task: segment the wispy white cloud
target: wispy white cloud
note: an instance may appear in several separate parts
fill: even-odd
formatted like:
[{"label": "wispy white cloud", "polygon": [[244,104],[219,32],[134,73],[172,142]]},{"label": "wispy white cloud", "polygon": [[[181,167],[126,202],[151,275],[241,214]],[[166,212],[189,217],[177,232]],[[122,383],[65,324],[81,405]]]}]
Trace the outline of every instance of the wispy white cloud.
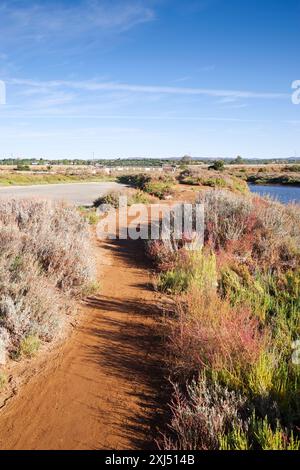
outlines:
[{"label": "wispy white cloud", "polygon": [[[47,118],[81,120],[104,120],[102,121],[114,120],[123,122],[128,121],[134,121],[138,122],[145,121],[170,121],[209,122],[232,123],[271,123],[274,121],[265,119],[237,118],[210,116],[181,115],[183,114],[174,115],[163,112],[160,114],[107,114],[98,112],[94,109],[85,108],[77,106],[73,106],[65,108],[53,107],[44,108],[42,107],[33,109],[29,108],[25,109],[20,109],[16,107],[10,107],[9,113],[5,114],[5,119],[16,119],[23,118],[36,119]],[[282,121],[283,123],[287,123],[287,121]]]},{"label": "wispy white cloud", "polygon": [[105,32],[114,31],[119,33],[128,30],[141,23],[152,21],[155,17],[154,11],[141,0],[82,0],[78,2],[68,2],[58,1],[51,3],[38,0],[32,2],[14,1],[0,1],[1,35],[1,41],[4,45],[9,42],[20,43],[25,40],[40,43],[50,38],[53,42],[58,37],[63,37],[65,41],[72,37],[89,32]]},{"label": "wispy white cloud", "polygon": [[283,99],[290,98],[289,93],[273,92],[268,92],[222,89],[198,88],[149,85],[140,85],[124,83],[112,82],[82,81],[69,81],[65,80],[45,81],[40,81],[21,79],[12,79],[7,82],[14,85],[43,89],[48,88],[49,90],[63,87],[71,89],[93,92],[98,91],[114,91],[151,94],[186,95],[199,95],[223,98],[227,100],[232,100],[241,98],[248,99]]}]

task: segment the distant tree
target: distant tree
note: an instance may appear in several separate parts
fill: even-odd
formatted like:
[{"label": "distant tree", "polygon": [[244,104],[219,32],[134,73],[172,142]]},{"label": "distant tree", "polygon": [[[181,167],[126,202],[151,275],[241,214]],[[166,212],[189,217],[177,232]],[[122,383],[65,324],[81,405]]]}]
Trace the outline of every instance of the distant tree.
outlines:
[{"label": "distant tree", "polygon": [[190,155],[186,155],[180,159],[179,164],[179,168],[182,170],[184,170],[188,168],[188,167],[192,162],[192,157],[188,156]]},{"label": "distant tree", "polygon": [[192,163],[192,157],[188,155],[184,155],[186,156],[183,156],[181,160],[181,164],[188,165]]},{"label": "distant tree", "polygon": [[225,166],[225,164],[223,160],[217,160],[208,168],[216,171],[223,171]]},{"label": "distant tree", "polygon": [[237,156],[236,159],[232,160],[231,163],[232,164],[236,165],[240,165],[244,163],[244,161],[242,157],[241,156]]}]

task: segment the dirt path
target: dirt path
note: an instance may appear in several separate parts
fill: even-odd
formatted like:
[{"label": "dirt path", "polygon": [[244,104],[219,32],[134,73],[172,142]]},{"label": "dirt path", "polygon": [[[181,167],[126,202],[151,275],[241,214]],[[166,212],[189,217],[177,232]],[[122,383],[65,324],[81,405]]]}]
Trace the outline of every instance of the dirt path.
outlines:
[{"label": "dirt path", "polygon": [[158,313],[156,294],[149,287],[150,277],[140,245],[136,242],[125,241],[103,243],[96,248],[99,270],[101,274],[101,295],[88,299],[81,322],[64,346],[51,355],[46,367],[19,390],[17,396],[0,412],[0,449],[154,449],[153,431],[163,412],[160,405],[163,386],[161,374],[161,353],[159,340],[153,331]]}]

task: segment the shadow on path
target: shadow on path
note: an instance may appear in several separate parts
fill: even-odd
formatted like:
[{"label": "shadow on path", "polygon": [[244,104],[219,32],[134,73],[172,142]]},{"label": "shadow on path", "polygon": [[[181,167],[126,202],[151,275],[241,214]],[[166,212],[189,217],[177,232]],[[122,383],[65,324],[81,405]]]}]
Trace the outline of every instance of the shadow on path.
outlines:
[{"label": "shadow on path", "polygon": [[139,270],[150,270],[150,265],[144,254],[142,241],[116,240],[105,244],[104,248],[112,254],[113,261],[119,259],[120,263],[120,269],[130,269],[130,274],[128,278],[128,291],[131,295],[125,298],[123,293],[119,296],[95,296],[87,299],[87,304],[94,309],[99,309],[102,314],[88,327],[83,329],[88,334],[101,339],[92,346],[87,346],[88,361],[94,361],[100,368],[118,379],[117,383],[129,385],[126,391],[129,405],[132,401],[129,396],[134,395],[134,401],[137,405],[136,409],[130,414],[124,411],[124,402],[118,405],[118,415],[124,417],[123,427],[114,422],[115,428],[121,437],[129,438],[132,444],[132,448],[149,450],[158,449],[155,440],[159,438],[160,432],[164,427],[168,417],[166,402],[169,386],[165,378],[167,374],[163,368],[164,354],[163,342],[159,330],[159,322],[162,311],[156,299],[150,282],[144,282],[145,272],[139,274]]}]

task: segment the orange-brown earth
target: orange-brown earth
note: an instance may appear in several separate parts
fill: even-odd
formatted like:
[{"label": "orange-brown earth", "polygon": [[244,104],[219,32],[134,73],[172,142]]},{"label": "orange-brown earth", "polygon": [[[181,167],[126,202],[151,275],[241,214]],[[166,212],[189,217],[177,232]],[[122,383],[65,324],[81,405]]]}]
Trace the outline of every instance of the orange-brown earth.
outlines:
[{"label": "orange-brown earth", "polygon": [[0,449],[6,449],[155,449],[156,427],[164,418],[163,397],[165,387],[162,371],[162,353],[157,327],[159,315],[158,297],[151,287],[151,272],[148,267],[140,243],[132,241],[111,241],[107,242],[96,242],[95,254],[97,258],[101,293],[85,302],[79,323],[68,340],[49,354],[46,365],[25,384],[19,388],[16,395],[2,409],[0,415]]}]

